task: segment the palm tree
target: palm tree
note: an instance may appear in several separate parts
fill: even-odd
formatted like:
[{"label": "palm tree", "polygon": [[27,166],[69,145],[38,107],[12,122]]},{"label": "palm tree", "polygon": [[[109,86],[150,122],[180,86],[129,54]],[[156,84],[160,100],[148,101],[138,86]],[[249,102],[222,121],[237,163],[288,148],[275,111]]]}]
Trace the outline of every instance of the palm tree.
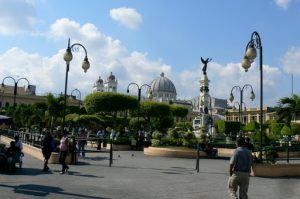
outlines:
[{"label": "palm tree", "polygon": [[62,95],[58,97],[56,97],[51,93],[50,92],[47,96],[48,114],[51,118],[51,122],[50,126],[52,132],[53,126],[55,124],[56,124],[58,118],[61,117],[62,117],[63,113],[64,101],[64,97]]},{"label": "palm tree", "polygon": [[283,122],[288,126],[290,127],[291,125],[291,121],[296,119],[296,116],[300,114],[300,96],[294,94],[292,97],[285,97],[280,99],[278,104],[279,106],[278,110],[277,111],[278,117],[278,121]]}]

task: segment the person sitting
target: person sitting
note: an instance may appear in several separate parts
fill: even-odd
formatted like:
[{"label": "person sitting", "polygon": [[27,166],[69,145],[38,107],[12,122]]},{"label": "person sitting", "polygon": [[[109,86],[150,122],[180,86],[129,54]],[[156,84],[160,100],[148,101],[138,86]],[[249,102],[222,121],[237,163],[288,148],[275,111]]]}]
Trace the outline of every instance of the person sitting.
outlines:
[{"label": "person sitting", "polygon": [[19,136],[17,135],[13,138],[15,138],[15,144],[16,150],[21,151],[22,151],[23,147],[23,145],[21,141]]},{"label": "person sitting", "polygon": [[16,155],[19,149],[15,146],[15,142],[11,140],[10,145],[6,150],[5,153],[7,160],[7,167],[9,172],[13,170],[14,170],[15,166],[16,159],[15,161]]},{"label": "person sitting", "polygon": [[216,156],[217,152],[217,149],[213,148],[214,147],[210,144],[212,143],[207,142],[205,145],[205,148],[202,150],[207,153],[208,156]]}]

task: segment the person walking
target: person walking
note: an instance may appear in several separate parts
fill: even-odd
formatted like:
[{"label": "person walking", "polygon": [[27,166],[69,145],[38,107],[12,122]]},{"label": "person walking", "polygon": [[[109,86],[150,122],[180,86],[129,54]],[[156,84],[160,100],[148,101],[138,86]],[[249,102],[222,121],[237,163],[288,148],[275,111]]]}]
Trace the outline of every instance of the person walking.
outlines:
[{"label": "person walking", "polygon": [[87,143],[87,139],[86,141],[87,137],[86,134],[84,130],[81,130],[79,137],[78,146],[79,155],[78,153],[79,157],[81,152],[82,158],[85,158],[85,146]]},{"label": "person walking", "polygon": [[[246,147],[245,146],[245,139],[242,137],[240,137],[236,140],[236,144],[237,148],[234,152],[233,156],[231,157],[230,162],[229,170],[230,176],[228,182],[229,193],[232,199],[248,199],[248,195],[247,194],[249,185],[250,175],[252,163],[252,158],[251,151]],[[239,194],[237,194],[237,191],[239,187]]]},{"label": "person walking", "polygon": [[45,133],[43,140],[42,141],[42,153],[44,157],[44,166],[43,171],[45,171],[45,172],[49,170],[48,164],[48,160],[50,159],[52,151],[53,151],[54,147],[54,140],[50,132],[51,131],[46,131],[46,135]]},{"label": "person walking", "polygon": [[104,135],[104,130],[100,129],[99,129],[96,136],[98,139],[98,141],[97,150],[101,150],[101,145],[103,141]]},{"label": "person walking", "polygon": [[62,136],[60,140],[60,144],[59,149],[60,147],[60,152],[59,161],[62,166],[62,170],[61,170],[60,174],[64,174],[68,171],[69,167],[67,165],[65,161],[66,161],[67,153],[68,155],[69,142],[68,135],[67,137],[68,132],[65,130],[64,129]]}]

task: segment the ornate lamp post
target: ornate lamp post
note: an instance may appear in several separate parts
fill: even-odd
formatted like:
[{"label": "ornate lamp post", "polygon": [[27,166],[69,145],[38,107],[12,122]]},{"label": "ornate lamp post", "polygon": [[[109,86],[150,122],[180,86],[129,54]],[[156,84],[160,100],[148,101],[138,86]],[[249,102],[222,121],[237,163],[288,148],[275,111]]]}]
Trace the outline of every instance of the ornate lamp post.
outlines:
[{"label": "ornate lamp post", "polygon": [[[131,85],[135,85],[138,89],[138,104],[139,102],[138,107],[139,105],[138,110],[138,124],[139,122],[139,115],[140,105],[141,95],[141,91],[143,87],[148,87],[148,89],[151,89],[151,86],[147,84],[144,84],[140,86],[136,83],[132,82],[130,83],[129,84],[127,88],[127,93],[129,93],[129,88]],[[150,93],[149,98],[153,97],[152,96],[152,92],[150,90]],[[140,128],[139,125],[138,128]]]},{"label": "ornate lamp post", "polygon": [[[132,85],[136,85],[138,89],[138,100],[140,103],[141,97],[141,89],[144,87],[148,87],[148,89],[151,89],[151,86],[147,84],[144,84],[140,86],[136,83],[133,82],[129,83],[129,84],[127,88],[127,93],[129,93],[129,87]],[[149,98],[151,98],[152,93],[150,90],[150,93]]]},{"label": "ornate lamp post", "polygon": [[262,160],[262,137],[263,131],[262,133],[263,119],[263,54],[263,50],[260,36],[259,35],[256,31],[254,31],[251,36],[250,40],[247,45],[245,55],[242,62],[242,67],[245,69],[246,73],[251,66],[252,61],[253,62],[257,55],[257,53],[256,49],[259,49],[259,57],[260,77],[260,160]]},{"label": "ornate lamp post", "polygon": [[64,100],[63,118],[63,125],[62,132],[63,132],[65,125],[66,106],[67,95],[67,91],[68,75],[70,65],[71,59],[72,61],[73,56],[71,51],[73,47],[77,46],[81,46],[84,50],[85,52],[85,56],[84,60],[82,64],[82,67],[85,73],[90,68],[90,64],[88,60],[86,48],[81,44],[79,43],[75,43],[70,46],[70,38],[68,41],[68,46],[64,55],[64,59],[66,63],[66,70],[65,83]]},{"label": "ornate lamp post", "polygon": [[81,102],[81,94],[80,90],[78,90],[77,88],[71,91],[71,96],[74,96],[72,94],[74,93],[72,92],[77,92],[78,94],[78,102],[79,100],[78,106],[79,110],[78,115],[79,116],[78,123],[78,129],[79,127],[80,114]]},{"label": "ornate lamp post", "polygon": [[253,91],[253,87],[249,84],[245,84],[242,88],[240,86],[236,86],[232,87],[229,99],[231,103],[232,101],[233,103],[234,98],[233,91],[236,90],[240,92],[240,96],[239,109],[239,120],[242,124],[243,123],[242,118],[242,114],[243,108],[242,106],[244,102],[243,103],[243,99],[244,89],[245,91],[248,87],[249,88],[251,89],[250,98],[253,101],[255,99],[255,95]]},{"label": "ornate lamp post", "polygon": [[[236,110],[236,104],[238,107],[239,114],[240,116],[241,107],[239,102],[238,101],[234,101],[236,102],[233,102],[233,110]],[[243,101],[244,109],[245,112],[246,110],[246,105]]]},{"label": "ornate lamp post", "polygon": [[30,84],[28,80],[26,79],[28,78],[20,78],[16,80],[16,79],[10,76],[8,76],[4,78],[2,82],[2,87],[5,87],[4,81],[7,79],[12,79],[14,82],[14,91],[13,95],[14,93],[13,104],[14,109],[16,104],[17,88],[18,84],[20,80],[26,80],[28,84],[28,89],[30,88]]},{"label": "ornate lamp post", "polygon": [[[80,110],[81,102],[81,94],[80,90],[76,89],[75,89],[71,91],[71,96],[73,96],[73,93],[76,92],[78,93],[78,102],[79,100],[78,106]],[[76,100],[76,97],[75,98]]]}]

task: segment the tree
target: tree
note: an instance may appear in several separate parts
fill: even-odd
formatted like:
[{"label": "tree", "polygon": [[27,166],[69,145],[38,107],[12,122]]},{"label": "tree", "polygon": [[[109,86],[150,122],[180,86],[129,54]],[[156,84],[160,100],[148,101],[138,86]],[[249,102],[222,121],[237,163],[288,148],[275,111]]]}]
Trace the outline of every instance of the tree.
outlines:
[{"label": "tree", "polygon": [[300,124],[298,123],[292,123],[291,126],[292,134],[295,135],[300,135]]},{"label": "tree", "polygon": [[56,125],[58,118],[63,116],[64,104],[64,96],[60,95],[59,97],[55,97],[52,93],[50,93],[45,97],[47,98],[48,114],[50,116],[51,120],[50,124],[51,128],[51,132],[52,130],[54,125]]},{"label": "tree", "polygon": [[171,112],[171,109],[169,105],[165,103],[156,102],[148,101],[142,101],[140,105],[140,116],[144,118],[146,122],[150,125],[150,129],[153,130],[166,131],[166,129],[172,126],[174,122],[174,118]]},{"label": "tree", "polygon": [[282,129],[281,130],[281,134],[284,135],[288,135],[288,136],[292,135],[291,127],[287,125],[284,125]]},{"label": "tree", "polygon": [[219,120],[217,123],[219,132],[221,133],[225,133],[227,135],[231,134],[233,136],[237,135],[236,134],[240,129],[240,122],[234,121],[229,121]]},{"label": "tree", "polygon": [[254,120],[250,122],[243,128],[244,131],[251,132],[255,132],[258,128],[259,130],[259,124],[255,121]]},{"label": "tree", "polygon": [[18,104],[15,109],[13,114],[14,116],[15,127],[24,127],[28,128],[30,126],[29,123],[29,119],[33,113],[33,109],[32,105]]},{"label": "tree", "polygon": [[271,125],[271,130],[274,135],[280,136],[281,134],[281,129],[283,128],[284,124],[285,123],[272,122]]},{"label": "tree", "polygon": [[172,105],[171,106],[170,105],[171,111],[174,117],[178,117],[182,118],[186,117],[188,113],[188,109],[185,107]]},{"label": "tree", "polygon": [[138,107],[138,103],[137,99],[132,96],[117,93],[105,92],[98,92],[87,95],[84,101],[84,106],[88,114],[92,114],[96,113],[103,112],[107,114],[115,115],[117,111],[122,111],[135,109]]},{"label": "tree", "polygon": [[103,126],[104,122],[101,118],[96,115],[81,115],[80,118],[77,117],[74,121],[77,122],[77,120],[76,119],[79,119],[79,120],[80,124],[81,124],[90,129],[96,130],[97,129]]},{"label": "tree", "polygon": [[281,98],[279,101],[279,107],[277,111],[278,117],[278,121],[280,122],[284,122],[287,126],[291,127],[291,121],[296,118],[296,116],[300,114],[300,96],[294,94],[292,97],[288,98],[290,97]]},{"label": "tree", "polygon": [[49,118],[47,118],[45,113],[48,108],[47,104],[44,102],[38,102],[33,104],[33,113],[30,117],[29,119],[29,123],[39,126],[40,129],[44,127],[46,127],[47,119]]}]

